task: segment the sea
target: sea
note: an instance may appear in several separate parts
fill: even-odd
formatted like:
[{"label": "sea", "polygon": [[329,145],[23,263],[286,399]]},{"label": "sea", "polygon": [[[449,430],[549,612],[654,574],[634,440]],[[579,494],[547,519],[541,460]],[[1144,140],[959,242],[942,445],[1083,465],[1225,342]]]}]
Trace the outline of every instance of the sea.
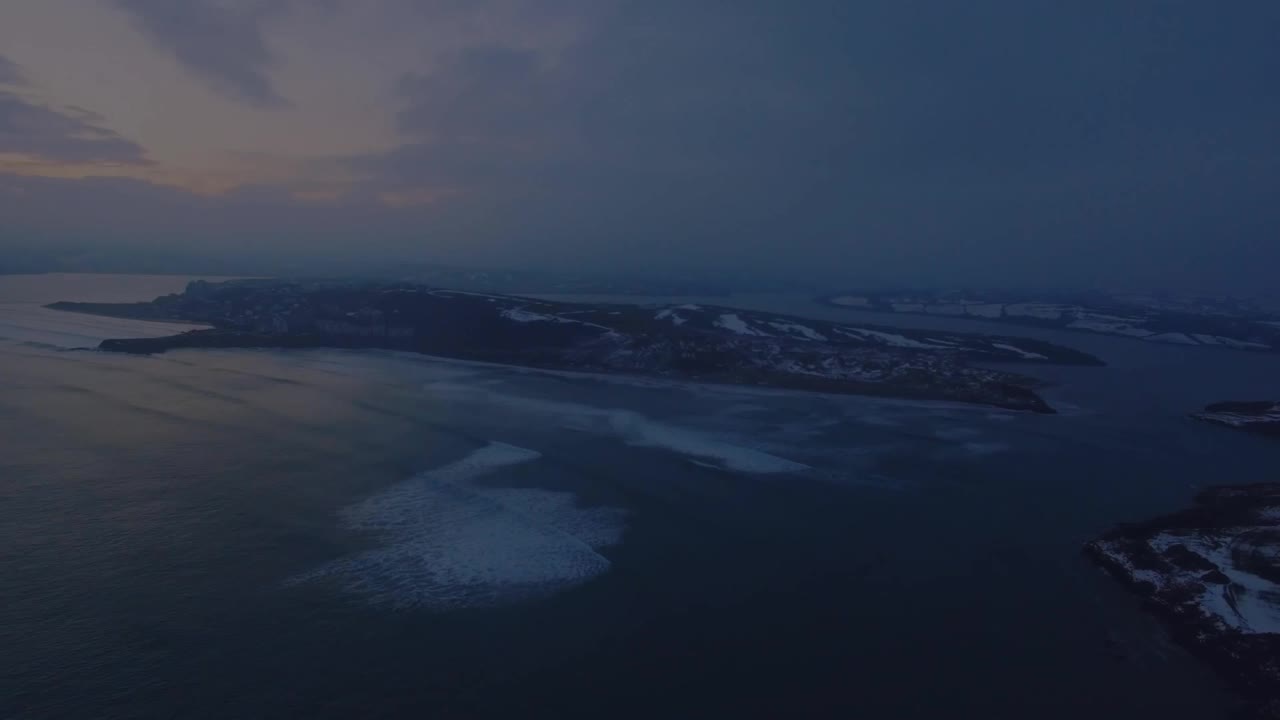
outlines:
[{"label": "sea", "polygon": [[190,277],[40,274],[0,277],[0,718],[1039,718],[1225,718],[1235,705],[1223,681],[1172,642],[1139,601],[1082,557],[1082,545],[1115,524],[1173,511],[1207,486],[1277,480],[1280,443],[1190,420],[1186,413],[1216,400],[1280,397],[1280,357],[944,318],[888,316],[821,306],[806,296],[742,295],[706,301],[817,317],[1039,337],[1095,353],[1107,367],[1016,367],[1048,382],[1044,395],[1061,413],[1049,417],[980,407],[550,372],[376,351],[186,350],[142,358],[94,351],[103,338],[169,334],[188,327],[66,313],[42,307],[55,300],[130,301],[180,291]]}]

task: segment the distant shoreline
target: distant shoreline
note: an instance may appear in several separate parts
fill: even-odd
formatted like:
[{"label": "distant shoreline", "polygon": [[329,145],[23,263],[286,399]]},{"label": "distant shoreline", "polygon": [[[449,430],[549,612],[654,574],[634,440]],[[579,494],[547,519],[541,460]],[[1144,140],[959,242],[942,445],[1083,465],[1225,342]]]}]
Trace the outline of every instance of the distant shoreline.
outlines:
[{"label": "distant shoreline", "polygon": [[1197,310],[1187,307],[1144,307],[1106,296],[1085,299],[1027,294],[1006,295],[975,293],[972,298],[953,294],[849,292],[816,296],[814,301],[826,307],[891,316],[905,316],[964,319],[996,325],[1068,331],[1085,334],[1109,336],[1160,344],[1271,353],[1280,353],[1280,317],[1256,307],[1242,308],[1232,301]]},{"label": "distant shoreline", "polygon": [[711,384],[961,403],[1046,414],[1057,412],[1034,390],[1044,383],[1007,370],[981,367],[981,362],[1024,366],[1044,364],[1102,365],[1096,357],[1071,348],[1033,339],[841,324],[767,312],[694,304],[664,306],[553,302],[528,298],[359,281],[194,281],[184,293],[168,294],[150,302],[114,303],[54,302],[50,309],[137,320],[207,326],[166,337],[106,339],[97,346],[104,351],[151,355],[181,348],[378,349],[536,369],[645,377]]}]

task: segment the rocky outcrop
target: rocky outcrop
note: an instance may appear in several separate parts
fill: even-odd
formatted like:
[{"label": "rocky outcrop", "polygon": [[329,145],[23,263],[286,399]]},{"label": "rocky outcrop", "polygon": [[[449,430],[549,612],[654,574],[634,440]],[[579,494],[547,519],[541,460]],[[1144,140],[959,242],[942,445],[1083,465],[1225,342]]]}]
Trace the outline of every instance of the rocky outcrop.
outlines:
[{"label": "rocky outcrop", "polygon": [[1232,401],[1209,404],[1203,411],[1191,414],[1193,418],[1212,423],[1247,431],[1280,437],[1280,402],[1270,401]]},{"label": "rocky outcrop", "polygon": [[1086,546],[1087,555],[1145,599],[1145,606],[1164,620],[1173,637],[1220,672],[1248,701],[1251,718],[1280,718],[1280,483],[1211,488],[1199,494],[1191,508],[1145,522],[1121,525]]}]

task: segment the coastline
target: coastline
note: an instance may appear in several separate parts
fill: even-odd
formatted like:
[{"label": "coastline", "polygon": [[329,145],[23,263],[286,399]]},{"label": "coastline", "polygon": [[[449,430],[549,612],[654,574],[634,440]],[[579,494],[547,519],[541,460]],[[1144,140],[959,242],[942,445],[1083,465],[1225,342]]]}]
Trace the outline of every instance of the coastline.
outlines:
[{"label": "coastline", "polygon": [[178,349],[328,349],[393,351],[466,362],[480,362],[509,367],[558,372],[576,372],[734,387],[795,391],[916,401],[953,402],[969,406],[984,407],[1051,415],[1058,412],[1033,390],[1010,385],[1002,389],[1017,399],[1006,402],[966,398],[944,393],[913,392],[901,387],[888,387],[874,383],[857,383],[820,378],[791,377],[784,381],[759,375],[747,374],[738,379],[663,372],[631,372],[601,367],[582,368],[548,361],[542,362],[521,361],[517,358],[497,359],[483,353],[465,354],[447,354],[416,348],[411,341],[396,342],[394,338],[367,338],[315,335],[271,335],[219,330],[196,330],[165,337],[110,339],[101,341],[99,351],[143,355],[158,354]]}]

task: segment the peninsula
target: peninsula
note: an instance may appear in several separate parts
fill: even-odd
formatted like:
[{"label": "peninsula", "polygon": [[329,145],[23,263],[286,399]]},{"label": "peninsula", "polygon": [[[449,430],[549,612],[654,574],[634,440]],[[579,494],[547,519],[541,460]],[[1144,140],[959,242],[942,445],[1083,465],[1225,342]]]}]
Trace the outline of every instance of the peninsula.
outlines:
[{"label": "peninsula", "polygon": [[561,302],[433,288],[414,284],[336,280],[251,280],[216,282],[195,281],[182,292],[139,304],[53,303],[54,309],[137,319],[183,321],[212,327],[159,338],[104,340],[101,350],[132,353],[157,353],[176,348],[303,348],[307,347],[378,348],[551,369],[639,374],[697,381],[973,403],[1043,413],[1054,411],[1035,391],[1039,382],[1008,370],[977,366],[976,362],[1101,365],[1096,357],[1064,347],[1030,339],[843,324],[709,305],[650,306]]}]

